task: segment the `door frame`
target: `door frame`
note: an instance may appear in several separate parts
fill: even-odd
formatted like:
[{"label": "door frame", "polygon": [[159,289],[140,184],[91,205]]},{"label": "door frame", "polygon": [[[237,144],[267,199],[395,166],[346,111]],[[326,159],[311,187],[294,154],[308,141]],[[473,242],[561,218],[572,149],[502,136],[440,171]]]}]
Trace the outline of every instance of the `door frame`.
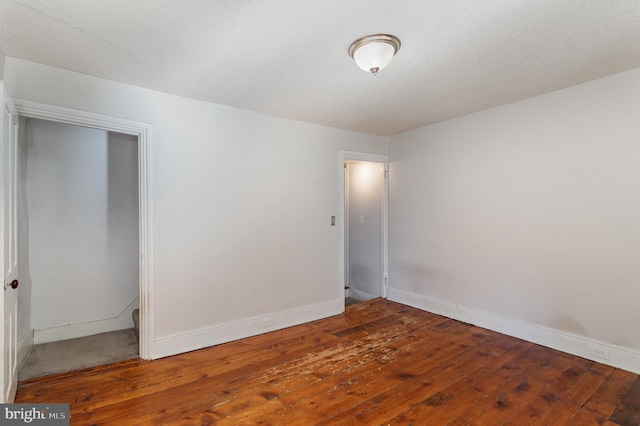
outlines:
[{"label": "door frame", "polygon": [[340,282],[340,292],[344,295],[344,280],[347,268],[346,261],[346,252],[348,249],[348,237],[345,223],[347,217],[346,215],[348,207],[346,203],[346,185],[344,167],[344,163],[350,161],[358,161],[382,163],[384,167],[384,181],[382,199],[382,215],[381,219],[382,235],[382,277],[380,285],[380,293],[383,298],[387,299],[388,275],[388,171],[388,155],[349,151],[340,151],[339,156],[339,177],[340,205],[339,209],[340,215],[340,253],[339,272],[341,277]]},{"label": "door frame", "polygon": [[0,261],[3,279],[0,294],[0,349],[0,403],[10,403],[14,401],[17,388],[18,369],[18,351],[17,330],[18,308],[18,290],[7,283],[19,279],[18,258],[17,188],[17,178],[19,174],[18,153],[18,114],[4,85],[0,80],[0,101],[2,101],[2,114],[0,114],[0,135],[2,142],[0,157],[2,178],[2,189],[0,193],[3,205],[0,211],[2,225],[0,248]]},{"label": "door frame", "polygon": [[138,186],[139,202],[138,206],[139,224],[139,284],[140,318],[139,353],[141,359],[149,360],[153,358],[154,314],[153,246],[152,171],[152,125],[145,123],[139,122],[57,106],[14,98],[13,103],[19,115],[24,117],[40,119],[136,136],[138,140]]}]

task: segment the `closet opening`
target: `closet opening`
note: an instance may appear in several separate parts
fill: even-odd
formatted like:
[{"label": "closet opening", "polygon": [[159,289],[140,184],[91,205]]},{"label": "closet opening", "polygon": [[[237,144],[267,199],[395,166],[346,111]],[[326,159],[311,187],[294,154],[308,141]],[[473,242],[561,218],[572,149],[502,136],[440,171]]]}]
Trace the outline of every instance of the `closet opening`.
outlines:
[{"label": "closet opening", "polygon": [[19,139],[18,231],[21,249],[19,255],[21,276],[19,300],[18,336],[27,335],[32,341],[21,342],[20,346],[29,348],[17,374],[20,380],[86,368],[139,357],[140,258],[139,223],[139,145],[138,136],[34,118],[21,117]]}]

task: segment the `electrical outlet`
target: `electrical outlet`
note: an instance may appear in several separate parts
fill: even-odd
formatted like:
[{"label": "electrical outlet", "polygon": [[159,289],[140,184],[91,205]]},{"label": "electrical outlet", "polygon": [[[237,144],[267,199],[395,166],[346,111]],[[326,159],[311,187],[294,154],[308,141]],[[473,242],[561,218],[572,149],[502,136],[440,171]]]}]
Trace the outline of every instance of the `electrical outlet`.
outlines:
[{"label": "electrical outlet", "polygon": [[263,328],[270,327],[272,327],[274,324],[273,318],[265,318],[264,320],[263,318],[262,324]]},{"label": "electrical outlet", "polygon": [[608,349],[600,347],[595,346],[591,346],[590,349],[590,353],[591,355],[602,359],[609,360],[610,358],[610,352]]}]

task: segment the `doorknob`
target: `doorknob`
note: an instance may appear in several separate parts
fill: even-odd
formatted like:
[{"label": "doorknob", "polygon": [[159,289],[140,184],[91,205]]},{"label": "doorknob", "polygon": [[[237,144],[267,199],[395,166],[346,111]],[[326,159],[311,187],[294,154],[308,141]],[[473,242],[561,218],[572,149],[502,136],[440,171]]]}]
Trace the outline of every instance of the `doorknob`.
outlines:
[{"label": "doorknob", "polygon": [[17,279],[15,279],[10,283],[6,283],[5,285],[5,289],[9,288],[10,287],[14,289],[18,288],[19,282]]}]

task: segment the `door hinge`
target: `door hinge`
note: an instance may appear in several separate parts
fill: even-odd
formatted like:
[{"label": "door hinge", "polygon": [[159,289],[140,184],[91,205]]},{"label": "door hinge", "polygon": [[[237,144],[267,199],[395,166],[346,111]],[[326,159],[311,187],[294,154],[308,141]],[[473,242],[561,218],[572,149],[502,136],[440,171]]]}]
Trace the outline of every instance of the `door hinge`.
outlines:
[{"label": "door hinge", "polygon": [[384,173],[384,177],[387,178],[388,176],[388,170],[385,170]]},{"label": "door hinge", "polygon": [[384,280],[385,286],[386,287],[388,287],[388,279],[386,276]]}]

